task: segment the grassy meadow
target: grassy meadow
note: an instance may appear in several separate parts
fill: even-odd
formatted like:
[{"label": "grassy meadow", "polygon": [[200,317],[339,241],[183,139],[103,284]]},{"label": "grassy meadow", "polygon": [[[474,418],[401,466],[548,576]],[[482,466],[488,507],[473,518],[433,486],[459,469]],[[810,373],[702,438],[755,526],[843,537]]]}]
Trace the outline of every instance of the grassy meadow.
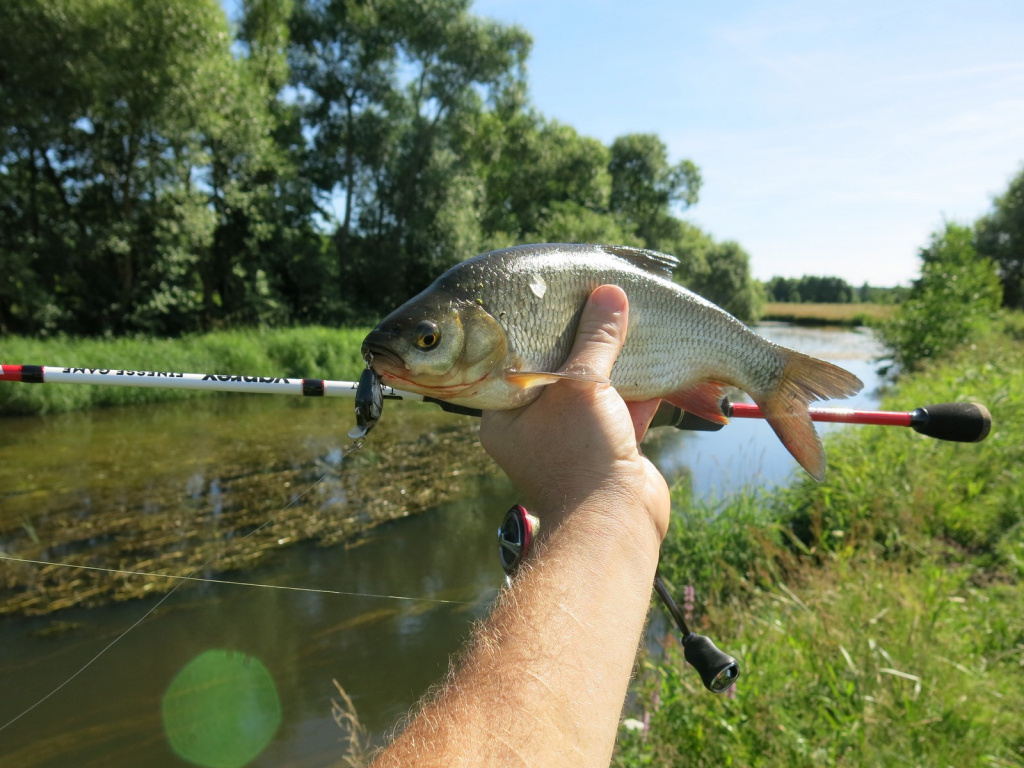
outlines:
[{"label": "grassy meadow", "polygon": [[[368,328],[330,328],[310,326],[290,329],[224,331],[177,339],[129,338],[101,339],[4,337],[0,345],[0,363],[71,367],[95,367],[180,372],[355,380],[364,367],[359,350]],[[88,385],[29,385],[18,383],[0,383],[0,415],[25,415],[54,413],[103,406],[126,405],[216,395],[200,391]]]},{"label": "grassy meadow", "polygon": [[997,333],[901,382],[882,404],[885,409],[956,400],[982,401],[993,412],[993,433],[981,444],[943,443],[897,428],[850,427],[826,441],[830,469],[823,485],[807,479],[770,493],[745,492],[713,508],[691,503],[685,489],[677,489],[677,513],[665,547],[661,568],[679,595],[688,583],[697,589],[694,627],[738,658],[743,672],[732,696],[707,693],[693,670],[685,665],[676,636],[666,637],[664,659],[648,658],[633,688],[637,694],[630,716],[649,722],[648,730],[622,731],[615,765],[760,766],[1024,766],[1024,516],[1024,343],[1019,333]]},{"label": "grassy meadow", "polygon": [[794,303],[770,302],[763,305],[760,315],[762,320],[778,321],[809,325],[834,325],[859,326],[890,318],[897,309],[897,305],[890,305],[859,303]]}]

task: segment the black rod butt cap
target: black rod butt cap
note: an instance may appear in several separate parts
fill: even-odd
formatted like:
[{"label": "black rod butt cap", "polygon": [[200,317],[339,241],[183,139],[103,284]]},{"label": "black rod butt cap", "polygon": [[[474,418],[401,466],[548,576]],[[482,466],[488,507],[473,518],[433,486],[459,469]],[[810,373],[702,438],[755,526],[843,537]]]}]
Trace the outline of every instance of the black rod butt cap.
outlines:
[{"label": "black rod butt cap", "polygon": [[707,689],[715,693],[723,693],[734,684],[740,673],[739,666],[736,659],[718,649],[708,637],[691,633],[683,639],[685,660],[696,669]]},{"label": "black rod butt cap", "polygon": [[990,434],[992,423],[991,414],[985,406],[974,403],[959,402],[936,404],[918,408],[911,413],[911,427],[920,434],[942,440],[971,443],[983,441]]}]

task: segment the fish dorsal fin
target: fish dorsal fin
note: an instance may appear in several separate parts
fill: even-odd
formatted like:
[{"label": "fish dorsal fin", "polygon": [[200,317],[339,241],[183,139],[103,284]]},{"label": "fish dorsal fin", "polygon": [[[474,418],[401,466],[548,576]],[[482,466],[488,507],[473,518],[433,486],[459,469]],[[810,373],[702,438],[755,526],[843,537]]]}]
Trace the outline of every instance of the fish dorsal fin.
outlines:
[{"label": "fish dorsal fin", "polygon": [[639,268],[665,278],[671,279],[674,269],[679,266],[679,260],[673,256],[655,251],[627,246],[617,246],[601,245],[600,248],[609,254],[623,258]]}]

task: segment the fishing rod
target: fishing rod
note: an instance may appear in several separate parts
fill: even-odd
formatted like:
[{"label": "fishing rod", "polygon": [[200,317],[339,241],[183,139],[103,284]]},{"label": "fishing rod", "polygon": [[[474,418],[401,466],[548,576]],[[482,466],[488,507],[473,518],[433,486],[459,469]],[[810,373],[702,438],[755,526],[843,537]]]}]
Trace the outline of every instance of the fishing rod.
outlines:
[{"label": "fishing rod", "polygon": [[[330,380],[296,377],[273,377],[124,369],[0,364],[0,381],[42,384],[47,383],[82,384],[245,393],[276,394],[313,397],[342,397],[355,399],[364,412],[361,417],[357,406],[357,418],[370,422],[360,437],[370,430],[380,414],[382,402],[371,416],[374,407],[367,399],[378,395],[380,400],[404,400],[431,403],[450,413],[479,416],[480,410],[457,405],[416,393],[400,390],[380,382],[370,368],[365,369],[359,381]],[[992,414],[982,405],[965,401],[922,406],[909,411],[886,411],[815,407],[809,409],[812,420],[817,422],[908,427],[922,435],[953,442],[981,442],[991,432]],[[717,431],[724,425],[707,420],[663,402],[651,423],[652,427],[669,426],[688,431]],[[763,419],[765,415],[757,405],[733,402],[727,398],[722,400],[722,413],[728,418]]]}]

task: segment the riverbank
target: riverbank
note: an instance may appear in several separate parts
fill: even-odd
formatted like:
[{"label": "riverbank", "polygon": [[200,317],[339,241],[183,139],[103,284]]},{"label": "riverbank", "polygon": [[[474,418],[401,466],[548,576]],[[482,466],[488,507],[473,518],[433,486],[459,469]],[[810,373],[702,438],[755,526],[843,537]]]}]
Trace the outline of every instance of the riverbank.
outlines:
[{"label": "riverbank", "polygon": [[827,441],[829,471],[822,486],[807,479],[773,493],[740,495],[713,509],[677,497],[680,508],[665,546],[662,569],[679,594],[690,583],[697,592],[695,626],[737,657],[743,670],[735,696],[709,695],[683,660],[676,637],[666,637],[666,659],[649,661],[636,685],[636,718],[650,721],[649,731],[622,731],[615,764],[762,765],[1024,765],[1024,613],[1024,349],[1019,337],[996,335],[901,383],[883,403],[885,409],[952,400],[976,400],[989,406],[996,425],[986,442],[975,445],[942,443],[903,430],[872,428],[843,431]]},{"label": "riverbank", "polygon": [[[0,346],[0,363],[71,367],[98,367],[114,369],[245,375],[249,376],[298,377],[349,380],[357,379],[363,367],[359,348],[369,328],[332,328],[307,326],[294,328],[224,331],[175,339],[131,338],[103,339],[84,339],[65,337],[39,339],[11,336],[4,337]],[[26,386],[21,384],[0,383],[0,416],[38,415],[104,407],[211,397],[211,393],[203,391],[84,385]]]},{"label": "riverbank", "polygon": [[764,305],[761,311],[761,319],[765,321],[774,321],[816,326],[833,325],[857,327],[890,318],[896,310],[896,305],[889,305],[858,303],[793,303],[769,302]]}]

